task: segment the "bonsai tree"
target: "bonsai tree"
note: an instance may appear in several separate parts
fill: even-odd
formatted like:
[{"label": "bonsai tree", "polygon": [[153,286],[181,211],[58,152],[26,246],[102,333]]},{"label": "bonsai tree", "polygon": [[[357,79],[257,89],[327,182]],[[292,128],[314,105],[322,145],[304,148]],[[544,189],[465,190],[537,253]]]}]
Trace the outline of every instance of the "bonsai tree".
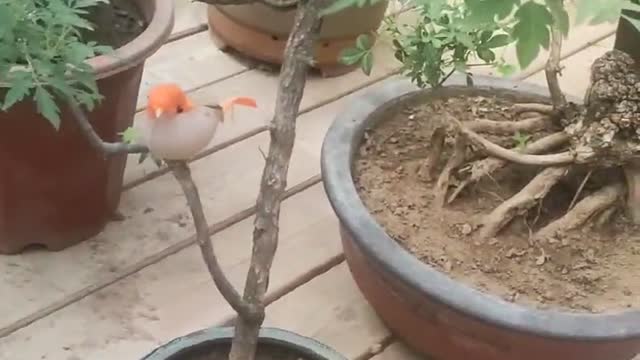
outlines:
[{"label": "bonsai tree", "polygon": [[[459,1],[432,0],[418,3],[419,19],[415,25],[399,25],[392,20],[387,22],[386,31],[391,34],[396,57],[402,64],[402,70],[418,87],[440,88],[453,72],[465,73],[471,86],[473,66],[492,66],[505,75],[513,73],[516,67],[497,55],[496,50],[514,43],[519,67],[523,69],[531,65],[543,48],[550,51],[545,71],[551,104],[515,104],[513,112],[528,116],[519,121],[504,121],[478,120],[468,126],[446,112],[445,119],[431,137],[431,151],[420,172],[428,179],[435,178],[434,196],[439,207],[451,203],[469,185],[512,163],[542,167],[539,173],[520,191],[483,217],[479,225],[481,238],[492,238],[516,216],[532,208],[562,179],[578,166],[587,166],[589,170],[565,214],[539,230],[533,239],[552,236],[558,231],[576,229],[590,221],[605,222],[615,211],[616,200],[627,194],[626,209],[632,221],[640,225],[640,166],[638,160],[640,140],[640,73],[631,56],[618,50],[609,51],[593,63],[590,86],[582,105],[568,101],[560,88],[559,82],[562,41],[569,34],[570,20],[563,0],[469,0]],[[630,0],[602,1],[585,1],[577,1],[577,22],[594,24],[614,21],[621,17],[640,30],[640,20],[632,16],[640,10],[640,5]],[[347,64],[359,64],[368,75],[374,58],[367,37],[363,34],[355,47],[342,53],[342,61]],[[583,194],[585,184],[594,170],[622,168],[627,185],[613,181],[588,194]],[[449,133],[455,138],[453,154],[447,159],[444,168],[437,174],[437,165],[441,160],[446,137]],[[488,140],[481,132],[514,136],[514,148],[506,148]],[[544,129],[553,133],[530,143],[527,133]],[[469,161],[467,147],[472,147],[474,155],[485,154],[485,158]],[[451,179],[454,175],[460,180],[453,187]],[[343,7],[356,2],[343,0]]]}]

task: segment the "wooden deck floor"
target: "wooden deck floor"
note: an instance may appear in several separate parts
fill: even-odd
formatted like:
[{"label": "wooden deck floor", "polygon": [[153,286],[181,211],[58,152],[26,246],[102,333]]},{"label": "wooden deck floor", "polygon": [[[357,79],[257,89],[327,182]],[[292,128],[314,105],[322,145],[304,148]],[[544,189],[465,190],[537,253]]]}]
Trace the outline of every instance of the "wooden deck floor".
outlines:
[{"label": "wooden deck floor", "polygon": [[[96,238],[59,253],[33,252],[0,259],[0,360],[89,360],[138,359],[160,344],[195,330],[228,321],[234,314],[214,288],[198,253],[187,207],[175,179],[151,164],[139,165],[133,156],[126,170],[127,187],[122,196],[121,212],[127,217],[124,221],[112,223]],[[418,359],[393,337],[368,306],[355,285],[343,260],[336,219],[325,197],[320,181],[319,157],[322,139],[335,115],[349,100],[397,73],[398,65],[392,57],[387,42],[381,41],[376,49],[376,64],[372,76],[368,77],[357,71],[338,78],[310,78],[306,89],[297,131],[297,138],[288,181],[290,185],[282,210],[281,239],[270,286],[266,325],[282,327],[325,342],[352,359],[403,360]],[[177,0],[176,26],[171,40],[147,62],[140,99],[141,106],[149,85],[163,81],[173,81],[186,88],[197,102],[211,102],[222,96],[249,95],[258,99],[261,112],[238,109],[234,122],[225,124],[208,150],[192,163],[193,175],[200,188],[214,243],[224,268],[237,286],[241,286],[249,260],[253,213],[263,162],[260,150],[269,147],[265,125],[273,112],[278,76],[237,60],[213,47],[205,22],[204,6],[185,0]],[[562,84],[565,91],[580,97],[586,87],[590,62],[612,46],[614,25],[577,28],[565,43],[565,70]],[[516,75],[521,79],[544,84],[542,56],[530,70]],[[206,309],[204,315],[194,309]]]}]

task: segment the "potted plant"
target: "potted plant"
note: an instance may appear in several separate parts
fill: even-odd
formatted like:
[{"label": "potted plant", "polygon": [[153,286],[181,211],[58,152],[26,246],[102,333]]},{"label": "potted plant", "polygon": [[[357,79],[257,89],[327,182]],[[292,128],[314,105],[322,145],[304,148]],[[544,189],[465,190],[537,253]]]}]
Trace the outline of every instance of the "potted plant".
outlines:
[{"label": "potted plant", "polygon": [[0,1],[0,156],[0,253],[13,254],[32,244],[43,245],[52,250],[59,250],[97,234],[114,215],[119,201],[126,158],[124,154],[106,159],[91,147],[70,117],[69,112],[63,102],[68,96],[90,111],[90,122],[103,139],[113,140],[132,123],[145,59],[154,53],[169,36],[173,23],[173,4],[169,1],[161,0],[149,1],[141,0],[25,1]]},{"label": "potted plant", "polygon": [[[209,0],[208,17],[209,27],[222,48],[231,48],[254,59],[274,64],[282,64],[285,45],[293,25],[297,0],[272,0],[244,2]],[[342,11],[333,13],[323,19],[313,52],[314,66],[320,70],[323,76],[337,76],[352,70],[354,66],[347,66],[339,62],[339,53],[347,48],[353,47],[358,36],[362,34],[371,34],[374,41],[378,29],[383,20],[388,4],[388,0],[384,0],[362,6],[349,5]],[[341,2],[337,1],[335,6],[341,6]]]},{"label": "potted plant", "polygon": [[[593,63],[590,88],[583,101],[565,98],[558,83],[562,40],[569,32],[569,16],[562,0],[442,1],[420,2],[417,26],[390,27],[397,55],[410,79],[394,80],[352,102],[336,119],[325,138],[322,151],[322,175],[326,192],[341,224],[341,235],[347,262],[361,291],[392,331],[418,351],[442,360],[477,359],[629,360],[640,352],[640,289],[636,280],[640,254],[633,231],[638,225],[637,145],[640,120],[640,73],[631,55],[612,49]],[[520,68],[529,66],[542,48],[550,49],[546,69],[548,89],[498,78],[473,76],[471,69],[479,63],[490,64],[507,74],[514,69],[498,56],[496,49],[514,43]],[[623,19],[640,29],[640,22],[625,11],[640,9],[636,2],[622,1],[577,1],[577,20],[596,22],[616,20],[624,8]],[[370,49],[361,47],[345,52],[342,61],[370,68],[372,60]]]}]

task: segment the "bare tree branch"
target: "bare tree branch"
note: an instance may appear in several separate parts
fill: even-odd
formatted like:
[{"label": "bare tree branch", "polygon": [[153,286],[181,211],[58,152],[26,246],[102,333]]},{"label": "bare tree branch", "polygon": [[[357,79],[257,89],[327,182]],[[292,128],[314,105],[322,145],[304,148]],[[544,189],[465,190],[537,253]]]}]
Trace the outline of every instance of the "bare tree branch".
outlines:
[{"label": "bare tree branch", "polygon": [[[545,71],[546,78],[552,101],[553,106],[555,110],[563,109],[566,105],[566,99],[560,87],[558,76],[561,72],[560,59],[561,61],[562,39],[562,33],[557,23],[559,19],[554,19],[554,24],[551,31],[551,46],[549,58],[546,64]],[[562,7],[563,0],[556,0],[560,2],[560,7]]]},{"label": "bare tree branch", "polygon": [[[270,145],[262,176],[259,194],[256,203],[256,217],[254,223],[252,258],[245,284],[244,301],[261,307],[268,287],[271,268],[278,242],[279,220],[281,200],[286,187],[289,164],[295,139],[295,128],[300,104],[304,91],[308,66],[308,59],[312,58],[313,44],[320,25],[319,11],[326,1],[316,0],[307,0],[300,3],[284,53],[284,61],[282,66],[274,116],[270,125]],[[255,321],[241,316],[235,323],[235,334],[228,360],[254,360],[259,330],[263,320]]]},{"label": "bare tree branch", "polygon": [[134,153],[146,153],[149,151],[146,146],[137,144],[129,144],[121,142],[115,143],[104,142],[95,131],[89,121],[85,113],[79,108],[78,104],[71,100],[67,102],[72,113],[74,120],[89,142],[96,150],[105,155],[113,155],[125,153],[133,154]]},{"label": "bare tree branch", "polygon": [[192,179],[190,170],[186,162],[182,161],[166,161],[174,176],[179,183],[187,200],[196,230],[197,242],[201,250],[202,257],[215,284],[221,294],[234,310],[244,317],[254,319],[264,317],[264,309],[258,306],[244,302],[239,293],[230,282],[224,272],[221,268],[212,245],[209,233],[209,229],[205,215],[202,206],[197,187]]}]

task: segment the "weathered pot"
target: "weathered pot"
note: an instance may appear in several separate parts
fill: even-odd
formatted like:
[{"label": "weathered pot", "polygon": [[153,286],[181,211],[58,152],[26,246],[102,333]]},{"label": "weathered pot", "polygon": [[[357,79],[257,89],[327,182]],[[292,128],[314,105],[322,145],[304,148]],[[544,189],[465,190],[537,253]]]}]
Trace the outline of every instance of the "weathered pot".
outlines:
[{"label": "weathered pot", "polygon": [[439,360],[473,359],[478,360],[629,360],[640,351],[640,312],[634,311],[606,314],[588,314],[541,310],[507,302],[495,296],[481,292],[453,279],[419,260],[393,240],[376,221],[359,197],[353,181],[352,164],[366,129],[372,127],[388,113],[398,111],[399,107],[414,102],[422,103],[430,98],[467,94],[491,96],[496,94],[526,102],[547,100],[547,89],[510,81],[475,76],[476,88],[464,87],[464,79],[456,78],[451,81],[452,86],[436,91],[426,90],[420,91],[407,80],[391,80],[367,94],[351,101],[346,109],[340,113],[328,132],[323,144],[321,165],[325,190],[341,224],[341,235],[346,258],[354,279],[367,299],[382,319],[395,334],[421,353],[430,355]]},{"label": "weathered pot", "polygon": [[[65,106],[61,106],[62,125],[58,132],[37,112],[33,101],[25,100],[15,105],[6,112],[0,112],[0,253],[9,254],[18,253],[28,245],[41,244],[52,250],[59,250],[82,241],[100,232],[116,211],[119,202],[123,180],[123,175],[127,157],[123,155],[106,158],[93,149],[76,126]],[[89,60],[96,72],[99,91],[104,97],[101,103],[89,116],[91,123],[104,141],[118,141],[120,132],[132,124],[145,60],[161,47],[170,34],[173,24],[173,2],[165,0],[136,0],[150,24],[145,31],[132,41],[116,50],[114,54],[93,58]]]},{"label": "weathered pot", "polygon": [[[174,340],[158,348],[146,356],[141,360],[191,360],[193,356],[205,353],[218,346],[229,346],[232,340],[234,332],[233,327],[226,327],[222,328],[212,328],[199,331]],[[273,328],[261,328],[259,336],[259,343],[280,346],[296,351],[300,353],[310,360],[348,360],[338,353],[334,350],[312,339],[301,336],[284,330]]]},{"label": "weathered pot", "polygon": [[[640,43],[640,32],[629,21],[624,18],[620,18],[620,19],[616,33],[616,38],[614,48],[628,53],[634,60],[637,66],[640,66],[640,48],[637,43]],[[638,18],[640,16],[640,12],[626,10],[623,12],[634,18]],[[633,0],[632,2],[637,5],[640,5],[640,0]]]},{"label": "weathered pot", "polygon": [[[295,8],[284,10],[274,8],[261,3],[238,5],[209,5],[208,10],[208,16],[210,29],[224,44],[252,58],[270,63],[279,64],[283,61],[283,54],[287,39],[292,27],[296,11]],[[314,51],[316,66],[328,75],[335,75],[345,72],[336,69],[345,68],[338,63],[339,54],[343,49],[354,46],[356,38],[361,34],[375,35],[383,20],[389,1],[381,1],[371,6],[367,6],[360,8],[354,7],[346,9],[339,13],[327,16],[323,21]]]}]

